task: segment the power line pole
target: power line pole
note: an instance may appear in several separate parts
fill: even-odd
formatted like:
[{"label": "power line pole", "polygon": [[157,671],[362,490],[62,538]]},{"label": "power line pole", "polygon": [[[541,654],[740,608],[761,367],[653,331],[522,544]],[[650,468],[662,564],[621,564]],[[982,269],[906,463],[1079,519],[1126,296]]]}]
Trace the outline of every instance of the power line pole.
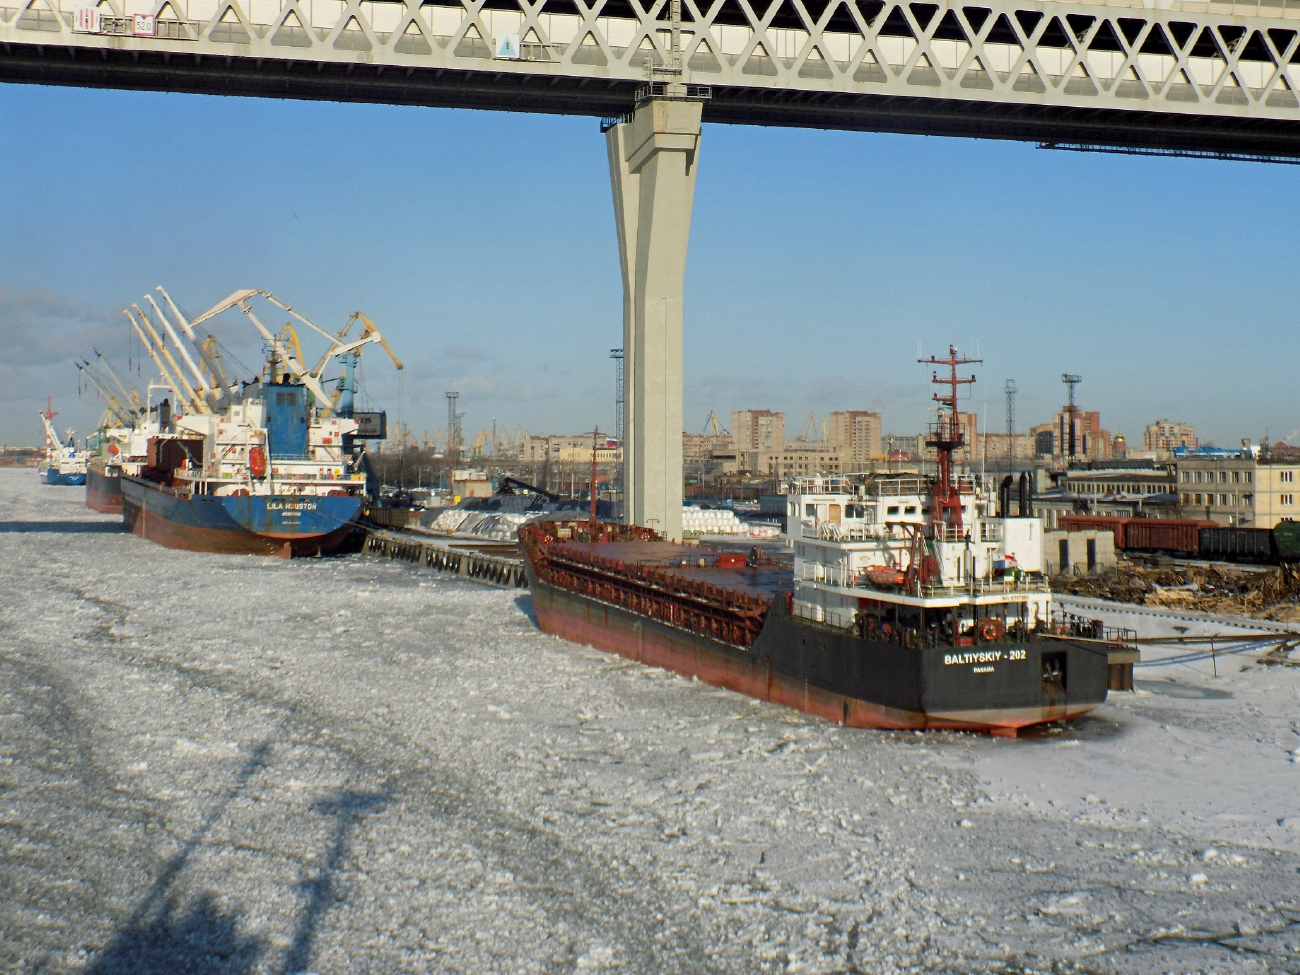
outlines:
[{"label": "power line pole", "polygon": [[610,350],[610,357],[615,363],[615,403],[616,407],[615,428],[615,436],[621,443],[624,436],[624,406],[625,402],[624,389],[624,350],[620,348]]},{"label": "power line pole", "polygon": [[449,391],[445,393],[448,403],[448,445],[447,452],[448,456],[449,470],[459,464],[460,442],[460,420],[463,415],[457,412],[458,391]]},{"label": "power line pole", "polygon": [[1075,418],[1077,408],[1075,404],[1075,388],[1082,380],[1079,374],[1063,373],[1062,382],[1067,385],[1068,393],[1068,404],[1066,408],[1068,428],[1068,463],[1072,463],[1076,454],[1076,432],[1077,424]]},{"label": "power line pole", "polygon": [[1004,386],[1004,391],[1006,399],[1006,428],[1008,439],[1008,460],[1012,460],[1014,456],[1015,414],[1015,398],[1018,390],[1015,381],[1011,379],[1007,379]]}]

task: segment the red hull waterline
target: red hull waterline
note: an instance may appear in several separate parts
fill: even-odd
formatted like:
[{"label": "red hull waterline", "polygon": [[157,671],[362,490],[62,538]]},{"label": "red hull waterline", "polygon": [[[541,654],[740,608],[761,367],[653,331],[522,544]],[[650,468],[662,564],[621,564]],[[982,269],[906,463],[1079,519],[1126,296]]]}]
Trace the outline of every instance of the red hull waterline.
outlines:
[{"label": "red hull waterline", "polygon": [[165,547],[206,553],[271,555],[287,559],[329,553],[340,546],[351,530],[351,525],[345,525],[332,533],[295,538],[271,537],[247,532],[219,530],[176,524],[161,517],[144,512],[129,502],[124,502],[122,510],[126,526],[133,534]]},{"label": "red hull waterline", "polygon": [[87,481],[86,502],[87,507],[98,512],[106,514],[123,514],[123,509],[121,492],[109,493],[95,490],[89,477]]},{"label": "red hull waterline", "polygon": [[685,632],[675,633],[648,620],[644,626],[626,621],[621,611],[539,584],[533,586],[533,607],[539,627],[543,632],[650,666],[662,668],[755,698],[851,727],[890,730],[946,730],[975,731],[1014,738],[1021,728],[1073,718],[1092,709],[1093,705],[921,713],[896,709],[831,692],[802,681],[776,674],[756,663],[738,661],[721,647],[713,648],[707,639]]}]

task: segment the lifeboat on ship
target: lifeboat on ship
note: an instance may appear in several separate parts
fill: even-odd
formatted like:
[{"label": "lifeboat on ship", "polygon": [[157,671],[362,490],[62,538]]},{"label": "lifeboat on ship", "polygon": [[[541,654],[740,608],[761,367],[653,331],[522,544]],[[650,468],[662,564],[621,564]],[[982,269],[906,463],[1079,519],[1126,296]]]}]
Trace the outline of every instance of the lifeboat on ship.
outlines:
[{"label": "lifeboat on ship", "polygon": [[902,587],[905,582],[905,571],[894,567],[885,565],[875,565],[867,568],[864,573],[868,581],[873,585],[879,587]]}]

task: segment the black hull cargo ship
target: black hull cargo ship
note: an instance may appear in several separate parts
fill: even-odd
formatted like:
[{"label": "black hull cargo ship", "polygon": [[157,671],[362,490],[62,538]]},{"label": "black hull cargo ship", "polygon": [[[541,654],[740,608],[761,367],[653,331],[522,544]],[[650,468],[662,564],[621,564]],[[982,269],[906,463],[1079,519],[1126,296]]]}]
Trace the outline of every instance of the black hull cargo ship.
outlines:
[{"label": "black hull cargo ship", "polygon": [[1014,735],[1023,727],[1075,717],[1105,701],[1114,640],[1105,640],[1091,624],[1029,630],[985,623],[984,637],[946,639],[942,630],[907,612],[884,612],[879,626],[869,626],[865,614],[848,627],[795,615],[790,566],[664,541],[649,530],[609,524],[546,522],[522,527],[520,534],[536,620],[544,632],[850,726],[889,729],[958,729]]},{"label": "black hull cargo ship", "polygon": [[1024,489],[1014,518],[1006,483],[994,515],[992,492],[970,475],[957,476],[952,460],[964,442],[957,412],[958,389],[957,366],[966,363],[950,347],[948,359],[924,361],[948,367],[952,375],[933,380],[948,387],[929,444],[937,451],[938,475],[843,475],[795,479],[787,495],[787,531],[794,553],[793,565],[670,542],[646,528],[588,521],[540,522],[522,527],[519,535],[538,625],[546,632],[854,727],[975,730],[1013,736],[1024,727],[1076,717],[1104,702],[1109,689],[1129,688],[1136,654],[1131,633],[1105,630],[1098,621],[1054,619],[1044,572],[1043,521],[1032,516]]}]

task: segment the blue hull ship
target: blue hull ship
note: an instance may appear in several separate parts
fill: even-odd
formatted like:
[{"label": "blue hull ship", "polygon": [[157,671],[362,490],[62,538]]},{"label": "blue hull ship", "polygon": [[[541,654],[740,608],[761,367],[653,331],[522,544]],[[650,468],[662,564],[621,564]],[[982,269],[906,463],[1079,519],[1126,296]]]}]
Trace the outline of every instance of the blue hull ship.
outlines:
[{"label": "blue hull ship", "polygon": [[132,532],[166,547],[218,553],[275,555],[286,558],[326,554],[338,548],[351,532],[364,498],[345,494],[301,495],[231,495],[219,496],[196,494],[126,474],[121,478],[124,522]]},{"label": "blue hull ship", "polygon": [[86,481],[86,475],[84,471],[73,471],[63,472],[51,466],[40,471],[41,482],[48,485],[73,486],[84,485]]}]

